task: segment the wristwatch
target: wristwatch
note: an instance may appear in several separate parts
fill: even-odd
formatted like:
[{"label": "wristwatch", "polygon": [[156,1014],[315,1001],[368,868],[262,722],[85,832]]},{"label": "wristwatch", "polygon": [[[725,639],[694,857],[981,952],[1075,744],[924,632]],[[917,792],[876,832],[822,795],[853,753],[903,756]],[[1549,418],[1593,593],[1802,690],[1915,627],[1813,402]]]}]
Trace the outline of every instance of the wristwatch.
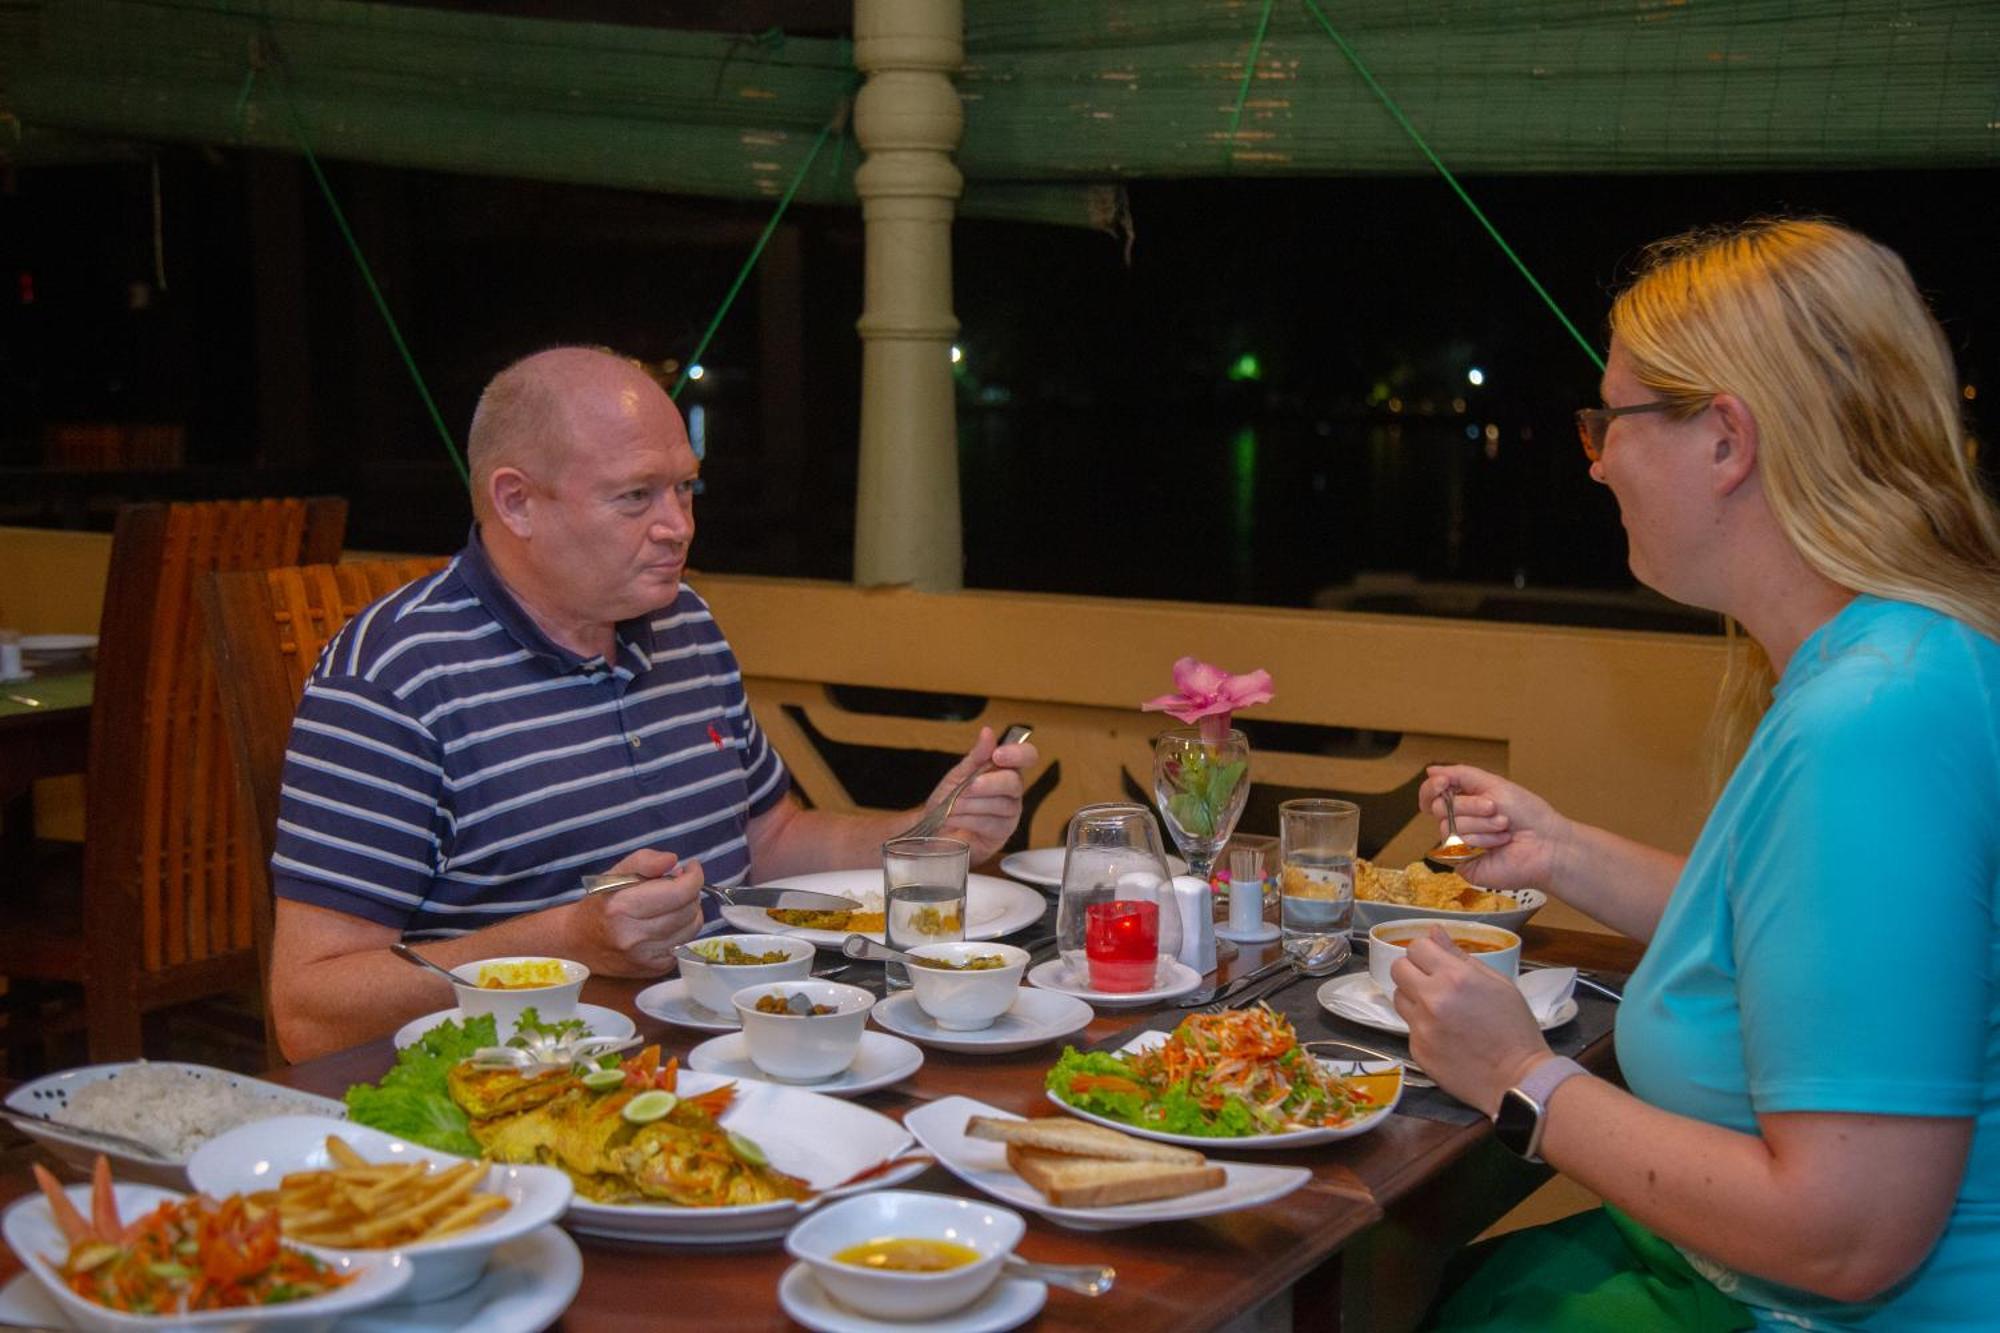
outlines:
[{"label": "wristwatch", "polygon": [[1554,1091],[1570,1077],[1587,1073],[1575,1060],[1565,1057],[1550,1056],[1535,1066],[1521,1082],[1504,1093],[1494,1117],[1495,1136],[1502,1145],[1529,1162],[1541,1164],[1539,1149],[1545,1126],[1546,1107]]}]

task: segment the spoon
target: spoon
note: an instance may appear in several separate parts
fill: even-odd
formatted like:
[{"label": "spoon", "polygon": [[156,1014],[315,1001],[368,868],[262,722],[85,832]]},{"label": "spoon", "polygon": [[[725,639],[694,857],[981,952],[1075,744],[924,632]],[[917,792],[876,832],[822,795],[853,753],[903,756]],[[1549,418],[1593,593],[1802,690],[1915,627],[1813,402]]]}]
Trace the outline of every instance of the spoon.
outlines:
[{"label": "spoon", "polygon": [[1117,1275],[1114,1268],[1098,1265],[1061,1265],[1031,1261],[1011,1254],[1006,1257],[1003,1266],[1008,1275],[1039,1280],[1056,1287],[1090,1297],[1106,1294],[1112,1290]]},{"label": "spoon", "polygon": [[850,934],[842,941],[841,952],[847,957],[853,959],[902,963],[907,966],[923,966],[921,962],[909,954],[877,942],[862,934]]},{"label": "spoon", "polygon": [[1222,1003],[1219,1009],[1244,1009],[1263,1001],[1300,980],[1330,975],[1341,967],[1351,955],[1351,944],[1344,933],[1313,937],[1304,954],[1287,954],[1290,971]]},{"label": "spoon", "polygon": [[448,970],[426,958],[402,942],[398,940],[389,946],[392,953],[407,962],[440,975],[455,986],[467,984]]},{"label": "spoon", "polygon": [[151,1144],[123,1135],[59,1121],[47,1116],[9,1110],[0,1112],[0,1118],[26,1133],[28,1124],[44,1125],[60,1133],[97,1142],[118,1151],[155,1161],[171,1163],[175,1160]]},{"label": "spoon", "polygon": [[[755,909],[770,909],[831,912],[854,912],[862,906],[857,900],[811,890],[762,886],[739,886],[728,888],[703,883],[698,890],[714,897],[726,905]],[[646,881],[650,877],[629,873],[582,875],[579,880],[585,898],[609,894]]]},{"label": "spoon", "polygon": [[1426,853],[1423,859],[1435,869],[1448,871],[1483,855],[1487,849],[1468,844],[1457,832],[1455,821],[1454,790],[1447,785],[1442,794],[1446,809],[1447,836],[1443,842]]}]

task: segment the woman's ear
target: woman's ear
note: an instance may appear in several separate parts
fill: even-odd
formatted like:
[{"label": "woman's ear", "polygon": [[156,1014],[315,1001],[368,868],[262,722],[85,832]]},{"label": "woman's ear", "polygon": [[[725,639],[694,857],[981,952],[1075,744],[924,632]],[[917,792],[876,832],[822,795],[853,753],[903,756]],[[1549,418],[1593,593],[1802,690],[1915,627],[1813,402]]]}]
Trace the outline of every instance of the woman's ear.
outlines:
[{"label": "woman's ear", "polygon": [[494,470],[488,481],[488,497],[494,517],[517,538],[526,539],[532,535],[530,482],[526,475],[517,468],[503,466]]},{"label": "woman's ear", "polygon": [[1757,423],[1747,404],[1732,394],[1722,393],[1713,398],[1710,409],[1716,429],[1712,450],[1711,466],[1715,495],[1725,496],[1735,491],[1755,471],[1759,442]]}]

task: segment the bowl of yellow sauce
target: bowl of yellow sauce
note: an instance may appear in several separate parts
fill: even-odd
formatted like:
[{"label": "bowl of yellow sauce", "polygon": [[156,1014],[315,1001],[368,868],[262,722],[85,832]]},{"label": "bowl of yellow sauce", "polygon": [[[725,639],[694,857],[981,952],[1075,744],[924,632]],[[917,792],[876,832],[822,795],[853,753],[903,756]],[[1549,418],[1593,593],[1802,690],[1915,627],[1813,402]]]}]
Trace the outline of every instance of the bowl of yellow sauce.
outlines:
[{"label": "bowl of yellow sauce", "polygon": [[514,1019],[531,1006],[543,1022],[557,1022],[575,1018],[581,988],[591,973],[583,964],[571,960],[536,956],[510,956],[479,960],[451,968],[462,1016],[494,1015],[503,1040],[512,1033]]},{"label": "bowl of yellow sauce", "polygon": [[999,1277],[1002,1263],[1024,1234],[1025,1225],[1018,1212],[987,1202],[913,1191],[873,1191],[837,1200],[810,1215],[787,1235],[787,1251],[810,1267],[823,1289],[837,1301],[862,1314],[881,1319],[918,1320],[938,1317],[977,1301]]}]

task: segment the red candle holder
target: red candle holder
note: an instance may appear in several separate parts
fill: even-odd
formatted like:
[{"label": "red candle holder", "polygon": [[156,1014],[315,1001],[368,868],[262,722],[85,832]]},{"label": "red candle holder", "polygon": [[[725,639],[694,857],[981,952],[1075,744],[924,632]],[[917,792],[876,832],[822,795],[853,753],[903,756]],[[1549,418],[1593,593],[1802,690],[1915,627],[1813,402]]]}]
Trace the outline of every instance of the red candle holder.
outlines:
[{"label": "red candle holder", "polygon": [[1085,910],[1086,955],[1091,989],[1108,993],[1145,991],[1153,986],[1158,956],[1159,910],[1155,902],[1140,900],[1116,900],[1091,904]]}]

